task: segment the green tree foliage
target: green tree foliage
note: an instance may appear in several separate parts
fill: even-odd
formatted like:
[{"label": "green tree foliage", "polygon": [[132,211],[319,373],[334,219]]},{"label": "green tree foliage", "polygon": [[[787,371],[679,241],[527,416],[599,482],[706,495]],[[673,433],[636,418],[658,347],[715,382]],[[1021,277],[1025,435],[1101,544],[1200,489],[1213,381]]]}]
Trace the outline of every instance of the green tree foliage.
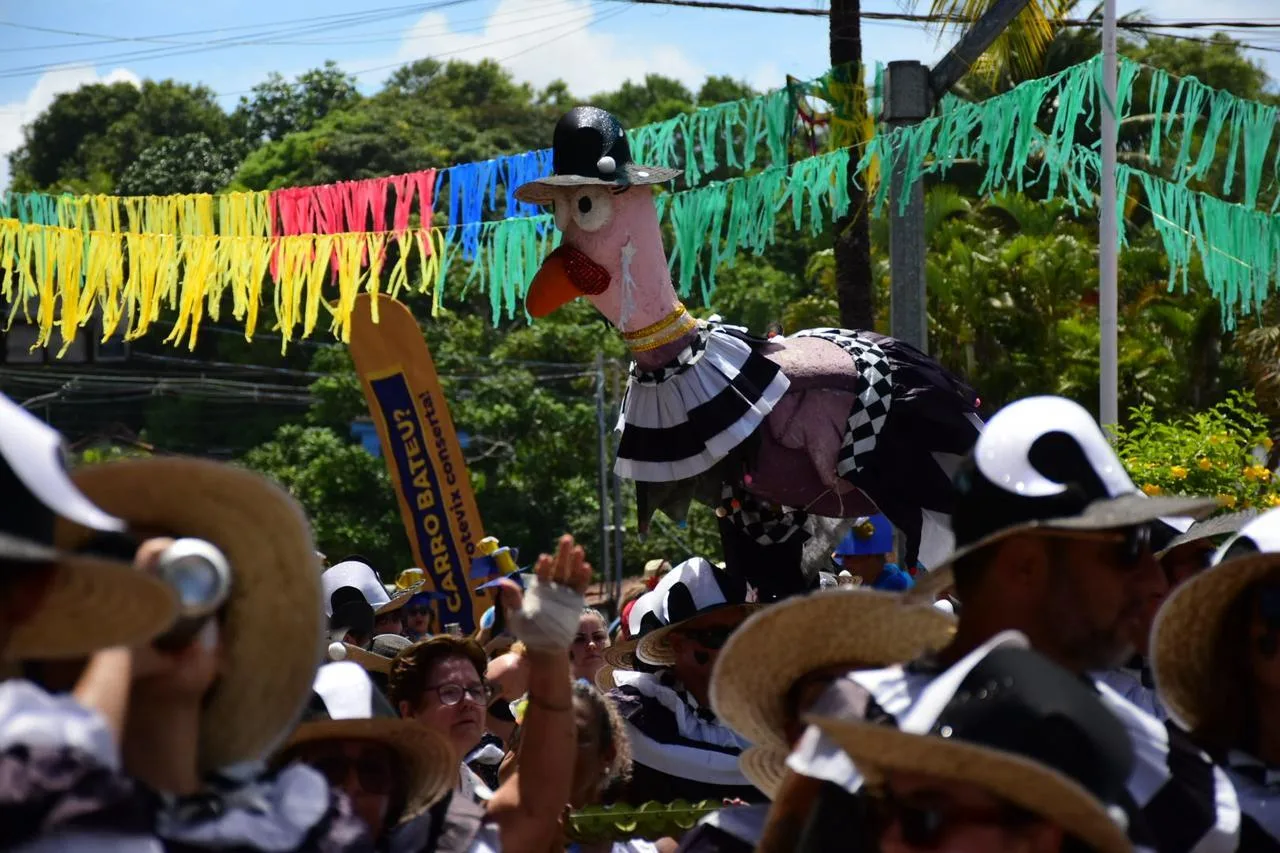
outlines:
[{"label": "green tree foliage", "polygon": [[13,188],[79,192],[113,192],[128,168],[148,149],[165,139],[200,133],[217,146],[231,140],[231,127],[228,117],[219,107],[210,88],[171,81],[147,81],[137,86],[125,82],[89,85],[72,92],[58,95],[51,106],[24,129],[24,143],[9,155]]},{"label": "green tree foliage", "polygon": [[338,560],[344,555],[360,554],[391,575],[410,565],[404,529],[388,496],[392,495],[390,479],[383,463],[334,430],[325,427],[290,424],[280,427],[273,439],[253,449],[244,457],[244,464],[282,483],[308,511],[319,550]]},{"label": "green tree foliage", "polygon": [[238,167],[242,154],[241,146],[231,144],[217,144],[202,132],[164,138],[142,151],[134,161],[127,166],[116,187],[116,193],[123,195],[161,195],[183,193],[213,193],[228,185]]},{"label": "green tree foliage", "polygon": [[354,77],[344,72],[331,60],[322,67],[305,72],[292,83],[274,71],[266,80],[253,87],[250,98],[242,97],[231,118],[243,138],[254,146],[266,141],[278,141],[290,133],[308,130],[332,112],[348,107],[360,99]]}]

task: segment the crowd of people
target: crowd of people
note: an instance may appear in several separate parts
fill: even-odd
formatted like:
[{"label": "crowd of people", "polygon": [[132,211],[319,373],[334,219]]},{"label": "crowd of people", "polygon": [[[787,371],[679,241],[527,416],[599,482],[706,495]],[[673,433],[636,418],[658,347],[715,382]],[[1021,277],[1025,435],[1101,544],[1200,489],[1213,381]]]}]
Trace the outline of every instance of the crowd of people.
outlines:
[{"label": "crowd of people", "polygon": [[[1215,499],[1143,495],[1084,408],[1054,396],[1023,399],[995,414],[955,473],[954,553],[934,566],[895,564],[893,529],[882,516],[854,520],[832,541],[807,593],[767,601],[730,562],[653,560],[632,592],[603,612],[585,605],[592,567],[569,534],[527,568],[492,583],[494,605],[471,634],[435,620],[435,598],[418,568],[399,573],[355,556],[331,563],[316,551],[302,508],[273,482],[231,465],[180,457],[139,458],[68,468],[60,435],[10,400],[0,400],[0,849],[28,851],[578,851],[912,851],[1074,853],[1280,851],[1280,512],[1219,514]],[[710,804],[695,828],[637,838],[628,811],[676,802]],[[570,814],[608,804],[619,818],[609,840],[576,839]]]}]

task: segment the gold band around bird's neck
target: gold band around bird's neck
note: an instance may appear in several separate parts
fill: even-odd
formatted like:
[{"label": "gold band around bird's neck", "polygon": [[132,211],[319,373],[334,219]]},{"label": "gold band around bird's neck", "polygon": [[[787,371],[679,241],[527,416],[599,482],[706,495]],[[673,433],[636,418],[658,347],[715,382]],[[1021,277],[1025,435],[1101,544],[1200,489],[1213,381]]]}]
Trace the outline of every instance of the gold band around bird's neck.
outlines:
[{"label": "gold band around bird's neck", "polygon": [[690,314],[682,303],[677,303],[676,307],[667,315],[653,324],[633,331],[623,332],[622,336],[632,352],[645,352],[665,345],[686,334],[697,326],[697,320]]}]

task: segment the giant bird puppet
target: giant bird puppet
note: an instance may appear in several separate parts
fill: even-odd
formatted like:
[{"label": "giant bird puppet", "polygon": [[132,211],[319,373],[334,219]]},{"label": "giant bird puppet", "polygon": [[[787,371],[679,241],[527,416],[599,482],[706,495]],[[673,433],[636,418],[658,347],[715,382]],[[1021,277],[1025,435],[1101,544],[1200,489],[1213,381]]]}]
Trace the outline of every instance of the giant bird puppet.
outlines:
[{"label": "giant bird puppet", "polygon": [[543,317],[574,298],[586,297],[622,335],[634,358],[622,409],[616,473],[637,482],[641,530],[658,509],[680,522],[694,498],[716,507],[727,562],[770,599],[798,591],[808,584],[799,569],[807,515],[848,518],[882,511],[907,537],[907,561],[935,559],[950,549],[951,468],[976,442],[980,427],[973,390],[910,344],[870,332],[820,328],[765,340],[723,322],[695,320],[682,305],[672,284],[651,186],[673,180],[679,170],[633,163],[624,129],[609,112],[589,106],[572,109],[555,125],[552,175],[518,186],[517,199],[551,207],[563,242],[545,260],[528,289],[525,306],[533,317]]}]

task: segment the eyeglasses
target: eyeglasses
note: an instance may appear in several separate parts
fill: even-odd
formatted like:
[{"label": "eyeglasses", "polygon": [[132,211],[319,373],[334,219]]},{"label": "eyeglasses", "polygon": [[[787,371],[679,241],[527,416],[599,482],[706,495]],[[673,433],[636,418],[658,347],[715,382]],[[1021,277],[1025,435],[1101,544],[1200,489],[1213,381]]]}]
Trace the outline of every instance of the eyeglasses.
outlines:
[{"label": "eyeglasses", "polygon": [[465,686],[453,683],[447,683],[441,685],[426,687],[423,692],[434,692],[442,705],[451,707],[459,704],[465,697],[474,703],[485,707],[494,696],[494,690],[489,684],[476,684]]},{"label": "eyeglasses", "polygon": [[431,612],[429,607],[425,606],[406,606],[403,611],[409,616],[420,616],[427,615]]},{"label": "eyeglasses", "polygon": [[338,789],[345,788],[353,773],[359,788],[367,793],[375,795],[385,795],[391,792],[394,774],[390,764],[383,755],[366,753],[353,758],[343,754],[337,754],[322,756],[308,762],[327,779],[331,787]]},{"label": "eyeglasses", "polygon": [[958,806],[952,803],[925,804],[897,798],[889,791],[882,789],[866,789],[864,794],[875,829],[881,835],[896,823],[899,828],[902,839],[908,846],[921,850],[936,850],[955,829],[966,826],[1022,826],[1039,820],[1036,816],[1012,807],[984,809]]},{"label": "eyeglasses", "polygon": [[734,630],[734,626],[716,626],[707,628],[694,628],[681,631],[682,635],[708,650],[719,650],[724,646]]}]

